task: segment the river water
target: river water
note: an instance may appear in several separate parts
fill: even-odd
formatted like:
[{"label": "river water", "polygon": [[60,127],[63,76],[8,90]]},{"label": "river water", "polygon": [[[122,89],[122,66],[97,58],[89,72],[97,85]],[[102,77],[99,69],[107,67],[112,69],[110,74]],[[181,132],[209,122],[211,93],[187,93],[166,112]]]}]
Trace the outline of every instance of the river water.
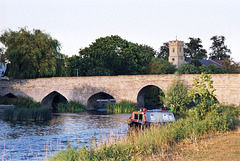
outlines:
[{"label": "river water", "polygon": [[0,119],[0,156],[2,160],[40,160],[45,159],[55,154],[59,151],[67,148],[67,143],[70,143],[71,146],[79,148],[83,146],[89,147],[89,143],[93,137],[97,140],[105,141],[114,137],[118,137],[123,138],[127,133],[128,129],[127,120],[130,116],[130,114],[116,114],[112,115],[104,113],[94,112],[95,113],[86,112],[76,114],[71,113],[57,114],[53,114],[53,118],[47,122],[7,122]]}]

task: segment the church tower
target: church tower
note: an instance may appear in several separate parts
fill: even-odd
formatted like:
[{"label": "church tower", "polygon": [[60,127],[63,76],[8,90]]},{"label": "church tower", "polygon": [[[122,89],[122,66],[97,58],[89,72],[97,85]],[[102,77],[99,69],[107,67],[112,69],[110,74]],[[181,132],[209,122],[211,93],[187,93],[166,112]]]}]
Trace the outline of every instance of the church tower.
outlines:
[{"label": "church tower", "polygon": [[185,42],[176,40],[174,41],[169,41],[169,56],[168,60],[171,64],[172,62],[174,66],[175,64],[178,69],[180,65],[184,63],[184,43]]}]

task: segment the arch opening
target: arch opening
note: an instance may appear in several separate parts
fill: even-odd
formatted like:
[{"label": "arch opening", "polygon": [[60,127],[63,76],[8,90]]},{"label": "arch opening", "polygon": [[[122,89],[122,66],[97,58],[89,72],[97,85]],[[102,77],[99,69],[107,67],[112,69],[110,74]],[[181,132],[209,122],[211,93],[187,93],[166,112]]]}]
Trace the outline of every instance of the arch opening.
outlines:
[{"label": "arch opening", "polygon": [[7,93],[9,94],[4,95],[4,97],[9,98],[17,98],[17,96],[11,93]]},{"label": "arch opening", "polygon": [[55,91],[52,92],[45,97],[44,98],[41,103],[43,105],[49,106],[53,108],[55,110],[57,110],[57,105],[60,103],[66,103],[68,102],[66,98],[62,95],[59,93]]},{"label": "arch opening", "polygon": [[87,110],[92,110],[103,111],[107,109],[107,104],[108,102],[112,102],[115,103],[116,101],[116,99],[112,96],[111,95],[104,92],[101,92],[97,93],[93,95],[88,99],[87,104]]},{"label": "arch opening", "polygon": [[143,87],[139,92],[137,98],[137,104],[138,108],[155,109],[156,109],[160,108],[163,104],[163,99],[165,96],[165,95],[161,88],[158,87],[154,85],[150,85]]}]

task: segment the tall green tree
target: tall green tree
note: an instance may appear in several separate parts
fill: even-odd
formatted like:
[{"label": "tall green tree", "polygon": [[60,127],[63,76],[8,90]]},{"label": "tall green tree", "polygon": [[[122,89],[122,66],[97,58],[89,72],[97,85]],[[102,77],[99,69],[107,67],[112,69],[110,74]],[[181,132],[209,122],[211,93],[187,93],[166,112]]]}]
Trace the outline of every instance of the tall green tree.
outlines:
[{"label": "tall green tree", "polygon": [[1,35],[0,40],[6,47],[6,57],[11,63],[9,72],[11,77],[18,78],[35,78],[40,76],[42,77],[51,76],[55,76],[59,73],[61,73],[64,71],[58,71],[57,67],[65,65],[63,64],[58,64],[62,62],[57,62],[58,59],[64,59],[62,54],[60,54],[60,44],[57,40],[53,39],[50,35],[42,32],[41,30],[35,29],[32,31],[27,30],[27,28],[20,28],[20,30],[18,31],[7,30]]},{"label": "tall green tree", "polygon": [[173,74],[176,70],[176,66],[167,61],[157,57],[156,59],[154,56],[149,64],[148,70],[148,74]]},{"label": "tall green tree", "polygon": [[227,59],[230,58],[231,50],[227,48],[227,46],[225,44],[225,40],[226,40],[224,36],[213,36],[210,40],[214,41],[212,42],[212,46],[209,48],[213,51],[208,55],[210,55],[210,59],[219,60],[223,60],[227,58]]},{"label": "tall green tree", "polygon": [[173,104],[175,107],[173,112],[185,112],[189,106],[191,100],[188,96],[188,92],[187,85],[183,82],[179,80],[174,80],[171,85],[171,87],[167,90],[164,101],[165,104]]},{"label": "tall green tree", "polygon": [[169,46],[168,42],[163,43],[163,46],[160,47],[160,52],[156,55],[159,55],[156,57],[166,60],[168,60],[169,54]]},{"label": "tall green tree", "polygon": [[109,36],[102,38],[102,37],[98,39],[89,46],[83,49],[80,49],[79,53],[79,57],[82,61],[89,60],[91,61],[88,65],[88,70],[85,71],[85,75],[113,75],[136,74],[147,74],[148,66],[149,62],[150,62],[152,57],[156,55],[156,52],[150,47],[146,45],[141,45],[133,43],[123,39],[116,35],[114,36]]},{"label": "tall green tree", "polygon": [[200,77],[199,78],[195,78],[193,82],[193,89],[189,91],[188,95],[193,101],[197,105],[195,109],[195,111],[197,118],[201,120],[205,118],[207,113],[211,111],[214,107],[215,109],[215,104],[217,103],[214,92],[217,90],[213,88],[213,83],[211,75],[209,74],[202,73]]},{"label": "tall green tree", "polygon": [[184,51],[185,57],[195,59],[206,59],[207,57],[207,52],[203,47],[201,44],[202,42],[200,38],[195,38],[189,37],[190,42],[189,43],[185,43],[185,46]]}]

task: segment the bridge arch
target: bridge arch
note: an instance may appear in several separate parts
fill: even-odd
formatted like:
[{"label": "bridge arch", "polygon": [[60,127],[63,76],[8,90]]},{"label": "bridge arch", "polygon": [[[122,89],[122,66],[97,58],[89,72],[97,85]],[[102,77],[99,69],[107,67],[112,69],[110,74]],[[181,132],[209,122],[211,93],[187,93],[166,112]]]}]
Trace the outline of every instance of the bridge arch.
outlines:
[{"label": "bridge arch", "polygon": [[111,95],[107,93],[103,92],[100,92],[96,93],[90,97],[87,101],[87,110],[99,110],[106,109],[106,106],[108,102],[116,102],[116,99]]},{"label": "bridge arch", "polygon": [[6,93],[8,94],[4,95],[4,97],[11,98],[17,98],[17,96],[11,93]]},{"label": "bridge arch", "polygon": [[145,108],[149,109],[158,108],[163,104],[163,100],[159,99],[159,95],[161,95],[163,98],[165,95],[163,91],[159,86],[155,85],[146,85],[138,92],[137,99],[137,104],[138,108]]},{"label": "bridge arch", "polygon": [[41,102],[42,105],[44,105],[52,107],[55,109],[57,109],[57,104],[60,103],[67,103],[68,101],[63,95],[56,91],[54,91],[52,92],[45,97],[43,99]]}]

